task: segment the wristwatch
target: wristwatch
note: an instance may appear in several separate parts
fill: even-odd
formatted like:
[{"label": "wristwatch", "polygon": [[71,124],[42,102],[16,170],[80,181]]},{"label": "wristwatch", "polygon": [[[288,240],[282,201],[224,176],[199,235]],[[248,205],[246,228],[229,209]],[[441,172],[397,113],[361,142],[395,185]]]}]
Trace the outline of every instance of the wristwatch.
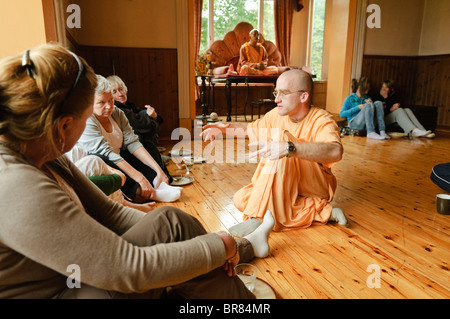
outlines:
[{"label": "wristwatch", "polygon": [[287,158],[292,158],[296,151],[296,149],[294,145],[293,142],[288,141],[287,144],[288,142],[287,151],[288,151]]}]

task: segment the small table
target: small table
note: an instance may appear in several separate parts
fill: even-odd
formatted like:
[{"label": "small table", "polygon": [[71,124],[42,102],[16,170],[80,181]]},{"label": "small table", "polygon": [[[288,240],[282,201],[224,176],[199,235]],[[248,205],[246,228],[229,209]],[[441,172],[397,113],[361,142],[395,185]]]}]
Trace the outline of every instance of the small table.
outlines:
[{"label": "small table", "polygon": [[[234,76],[225,75],[217,75],[210,79],[211,84],[214,83],[225,83],[226,88],[225,92],[227,100],[227,122],[231,121],[232,104],[231,97],[231,92],[232,84],[238,85],[240,83],[244,83],[247,87],[247,95],[245,101],[244,110],[248,101],[249,89],[249,84],[254,83],[271,83],[276,84],[279,75],[272,75],[266,76],[252,75],[240,76],[242,75]],[[235,105],[237,111],[237,93],[236,98]],[[213,93],[214,91],[214,85],[213,87]]]},{"label": "small table", "polygon": [[[202,115],[198,116],[197,117],[197,118],[202,119],[203,124],[207,124],[206,123],[209,117],[208,113],[209,101],[209,91],[207,96],[207,92],[206,79],[208,79],[208,81],[211,85],[211,79],[215,76],[211,75],[196,75],[196,77],[200,77],[201,79],[201,90],[200,94],[202,106]],[[208,99],[207,101],[207,97],[208,95]]]}]

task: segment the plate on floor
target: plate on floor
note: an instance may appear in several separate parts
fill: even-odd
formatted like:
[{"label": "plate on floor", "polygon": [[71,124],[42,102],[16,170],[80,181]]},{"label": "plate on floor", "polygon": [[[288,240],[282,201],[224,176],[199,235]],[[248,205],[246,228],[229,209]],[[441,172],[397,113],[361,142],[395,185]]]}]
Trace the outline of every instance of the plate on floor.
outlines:
[{"label": "plate on floor", "polygon": [[396,132],[391,132],[387,134],[393,138],[399,138],[406,137],[407,135],[406,133]]},{"label": "plate on floor", "polygon": [[255,295],[257,299],[277,299],[277,295],[273,288],[266,282],[260,278],[256,278],[255,287],[253,291],[254,296]]},{"label": "plate on floor", "polygon": [[173,149],[169,152],[171,156],[188,156],[192,154],[192,151],[187,149]]},{"label": "plate on floor", "polygon": [[201,163],[206,162],[207,158],[205,157],[194,157],[194,163]]},{"label": "plate on floor", "polygon": [[194,180],[194,178],[190,176],[182,175],[173,175],[173,182],[169,185],[176,186],[181,186],[189,184],[193,182]]}]

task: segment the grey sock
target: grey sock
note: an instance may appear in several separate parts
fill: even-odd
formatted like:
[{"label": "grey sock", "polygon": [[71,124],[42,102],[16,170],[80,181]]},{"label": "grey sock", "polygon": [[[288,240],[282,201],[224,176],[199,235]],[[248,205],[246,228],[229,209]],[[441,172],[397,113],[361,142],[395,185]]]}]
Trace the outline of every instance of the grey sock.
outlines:
[{"label": "grey sock", "polygon": [[257,228],[261,225],[261,223],[258,219],[254,218],[250,218],[250,219],[238,224],[231,227],[229,229],[230,234],[236,237],[243,237],[251,233]]}]

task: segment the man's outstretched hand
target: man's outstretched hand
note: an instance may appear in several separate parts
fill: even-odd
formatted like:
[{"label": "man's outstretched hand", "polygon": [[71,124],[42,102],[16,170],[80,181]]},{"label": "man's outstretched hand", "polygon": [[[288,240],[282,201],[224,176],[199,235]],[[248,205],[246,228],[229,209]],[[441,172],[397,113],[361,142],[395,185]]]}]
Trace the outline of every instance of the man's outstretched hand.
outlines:
[{"label": "man's outstretched hand", "polygon": [[215,139],[215,137],[221,133],[225,133],[227,128],[231,126],[228,122],[227,124],[221,123],[216,123],[212,124],[204,125],[203,130],[200,134],[200,135],[206,143],[209,139],[213,145],[213,143]]}]

